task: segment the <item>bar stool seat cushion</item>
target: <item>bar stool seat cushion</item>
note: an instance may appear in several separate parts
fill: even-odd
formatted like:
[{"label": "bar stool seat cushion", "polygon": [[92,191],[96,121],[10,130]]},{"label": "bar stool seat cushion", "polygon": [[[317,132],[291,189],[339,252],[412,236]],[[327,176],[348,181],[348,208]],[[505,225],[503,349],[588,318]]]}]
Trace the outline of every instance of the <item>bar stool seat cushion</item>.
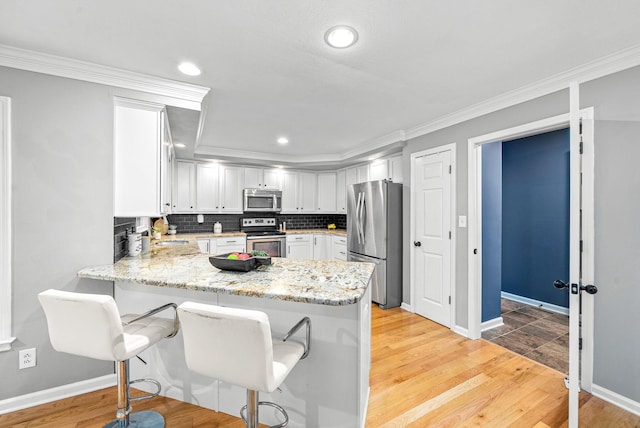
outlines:
[{"label": "bar stool seat cushion", "polygon": [[179,306],[178,311],[183,333],[187,366],[195,372],[255,391],[272,392],[280,385],[304,353],[304,345],[292,340],[285,342],[278,339],[272,339],[270,325],[267,315],[260,311],[231,308],[192,302],[185,302]]},{"label": "bar stool seat cushion", "polygon": [[123,324],[139,316],[132,313],[121,317],[113,297],[106,295],[82,294],[50,289],[37,295],[48,319],[48,326],[51,343],[56,351],[68,353],[106,361],[123,361],[128,360],[174,332],[174,320],[151,316],[127,325]]}]

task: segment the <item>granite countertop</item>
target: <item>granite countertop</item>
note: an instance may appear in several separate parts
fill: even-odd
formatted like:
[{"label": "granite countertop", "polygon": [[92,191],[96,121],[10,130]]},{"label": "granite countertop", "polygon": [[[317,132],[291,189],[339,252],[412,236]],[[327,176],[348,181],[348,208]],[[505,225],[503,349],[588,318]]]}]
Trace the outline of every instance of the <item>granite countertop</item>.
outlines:
[{"label": "granite countertop", "polygon": [[195,235],[188,238],[190,244],[181,246],[157,246],[159,242],[175,239],[186,239],[184,234],[178,237],[172,236],[159,241],[152,241],[151,250],[139,256],[125,257],[114,264],[88,267],[78,271],[78,277],[111,281],[126,281],[140,284],[256,297],[336,306],[353,304],[359,301],[365,292],[374,269],[374,264],[339,261],[335,260],[304,260],[272,257],[272,264],[246,273],[219,270],[209,263],[209,254],[200,254]]},{"label": "granite countertop", "polygon": [[347,233],[345,229],[334,229],[332,230],[324,228],[326,229],[288,229],[284,232],[287,234],[325,234],[342,236],[346,236]]}]

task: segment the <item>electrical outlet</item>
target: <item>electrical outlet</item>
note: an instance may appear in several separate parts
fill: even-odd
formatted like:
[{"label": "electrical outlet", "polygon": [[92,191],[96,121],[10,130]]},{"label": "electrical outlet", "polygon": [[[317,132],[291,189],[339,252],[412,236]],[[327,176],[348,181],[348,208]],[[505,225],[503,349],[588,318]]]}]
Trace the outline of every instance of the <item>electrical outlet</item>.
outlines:
[{"label": "electrical outlet", "polygon": [[37,366],[36,365],[36,348],[32,348],[19,351],[19,369],[23,369]]}]

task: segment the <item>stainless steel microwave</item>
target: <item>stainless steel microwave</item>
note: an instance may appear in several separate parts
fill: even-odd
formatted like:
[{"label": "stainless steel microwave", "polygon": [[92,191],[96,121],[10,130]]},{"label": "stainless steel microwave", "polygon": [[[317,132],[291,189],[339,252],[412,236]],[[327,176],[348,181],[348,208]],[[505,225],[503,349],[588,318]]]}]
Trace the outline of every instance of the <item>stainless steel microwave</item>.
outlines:
[{"label": "stainless steel microwave", "polygon": [[280,212],[282,208],[282,191],[275,189],[265,189],[247,188],[243,190],[243,212]]}]

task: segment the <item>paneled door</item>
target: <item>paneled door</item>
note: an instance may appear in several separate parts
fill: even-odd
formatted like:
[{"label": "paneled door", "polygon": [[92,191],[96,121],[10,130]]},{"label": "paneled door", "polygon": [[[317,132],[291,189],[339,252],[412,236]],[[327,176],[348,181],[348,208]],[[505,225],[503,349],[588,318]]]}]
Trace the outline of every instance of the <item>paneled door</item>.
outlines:
[{"label": "paneled door", "polygon": [[451,327],[451,289],[452,285],[451,276],[451,206],[452,201],[451,192],[451,150],[442,150],[414,158],[412,167],[414,196],[413,210],[414,222],[414,234],[412,238],[413,252],[413,303],[415,312],[447,327]]}]

